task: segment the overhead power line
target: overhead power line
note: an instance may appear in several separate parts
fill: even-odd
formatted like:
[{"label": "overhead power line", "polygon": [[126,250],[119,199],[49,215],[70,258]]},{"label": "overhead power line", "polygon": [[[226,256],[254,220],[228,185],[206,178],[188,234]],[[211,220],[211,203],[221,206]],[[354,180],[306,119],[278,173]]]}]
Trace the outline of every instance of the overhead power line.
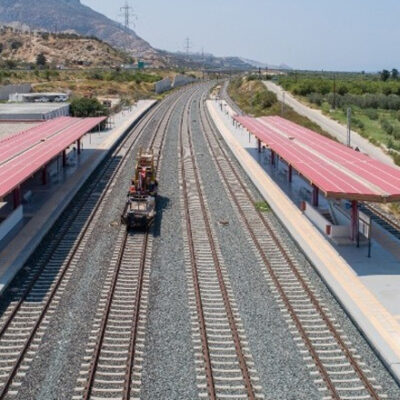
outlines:
[{"label": "overhead power line", "polygon": [[128,0],[126,0],[124,6],[120,8],[121,14],[119,15],[123,17],[124,22],[123,24],[126,30],[128,30],[135,26],[134,22],[137,18],[137,15],[133,13],[133,8],[130,4]]}]

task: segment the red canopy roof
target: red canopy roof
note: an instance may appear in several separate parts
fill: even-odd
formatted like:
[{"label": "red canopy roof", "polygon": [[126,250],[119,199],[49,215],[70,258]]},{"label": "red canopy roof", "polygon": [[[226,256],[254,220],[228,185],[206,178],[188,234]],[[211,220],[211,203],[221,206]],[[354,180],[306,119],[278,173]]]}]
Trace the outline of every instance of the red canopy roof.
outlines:
[{"label": "red canopy roof", "polygon": [[257,119],[238,116],[234,118],[294,168],[312,184],[318,187],[327,197],[379,202],[400,201],[400,169],[384,164],[301,126],[279,117],[266,117]]},{"label": "red canopy roof", "polygon": [[105,117],[83,119],[79,118],[61,117],[41,124],[31,129],[10,136],[0,141],[0,197],[3,197],[17,187],[50,161],[76,141],[106,119]]}]

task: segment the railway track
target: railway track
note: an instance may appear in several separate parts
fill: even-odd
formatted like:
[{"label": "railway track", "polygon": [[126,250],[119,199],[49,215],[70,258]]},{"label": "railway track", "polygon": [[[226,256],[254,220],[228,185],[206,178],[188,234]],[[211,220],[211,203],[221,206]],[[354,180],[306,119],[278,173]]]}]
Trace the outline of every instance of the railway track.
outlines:
[{"label": "railway track", "polygon": [[257,208],[254,198],[241,176],[241,174],[218,139],[218,134],[202,102],[199,103],[202,129],[219,175],[224,185],[229,198],[248,236],[249,244],[258,256],[265,277],[287,321],[290,331],[297,343],[313,378],[324,399],[346,400],[369,399],[382,399],[387,398],[356,350],[348,337],[346,337],[323,301],[316,293],[315,289],[295,257],[268,216]]},{"label": "railway track", "polygon": [[365,204],[365,203],[361,205],[361,211],[368,215],[374,221],[394,236],[395,238],[400,239],[400,225],[386,215],[374,206],[370,204]]},{"label": "railway track", "polygon": [[239,115],[243,115],[243,112],[235,102],[233,101],[228,93],[229,80],[222,82],[220,92],[220,97],[221,99],[225,99],[226,103]]},{"label": "railway track", "polygon": [[193,147],[191,126],[191,99],[188,103],[182,116],[179,138],[179,150],[181,202],[184,213],[184,248],[187,284],[192,327],[192,335],[195,351],[198,390],[200,398],[219,399],[264,399],[258,379],[227,273],[211,221],[207,203],[204,195]]},{"label": "railway track", "polygon": [[[100,300],[78,380],[73,399],[105,399],[109,398],[125,400],[139,398],[141,386],[141,374],[144,348],[145,344],[145,332],[147,316],[149,283],[153,240],[151,231],[141,232],[129,232],[125,226],[121,226],[108,273],[102,291]],[[153,149],[156,159],[156,170],[158,176],[161,164],[163,145],[177,100],[160,121],[150,142],[149,148]]]},{"label": "railway track", "polygon": [[172,105],[180,99],[178,93],[152,110],[139,124],[132,134],[128,135],[116,149],[111,157],[103,166],[101,170],[63,222],[60,229],[29,274],[24,285],[14,293],[14,300],[9,303],[0,320],[0,399],[16,396],[33,358],[37,351],[46,330],[78,262],[85,249],[88,241],[105,206],[113,184],[121,172],[138,140],[155,117],[160,114],[164,116]]},{"label": "railway track", "polygon": [[145,328],[151,258],[152,240],[148,232],[132,234],[125,229],[121,229],[114,252],[111,265],[105,282],[88,345],[75,392],[74,399],[106,398],[123,399],[135,398],[140,390],[141,363],[140,359],[143,354],[145,335]]}]

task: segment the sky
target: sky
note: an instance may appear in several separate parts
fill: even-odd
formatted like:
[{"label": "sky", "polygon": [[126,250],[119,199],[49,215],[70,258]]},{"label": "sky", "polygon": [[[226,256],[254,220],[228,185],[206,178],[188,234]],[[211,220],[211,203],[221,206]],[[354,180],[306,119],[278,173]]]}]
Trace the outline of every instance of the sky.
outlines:
[{"label": "sky", "polygon": [[[384,69],[400,68],[400,0],[203,0],[190,2],[186,0],[129,0],[137,17],[134,30],[154,47],[172,51],[184,51],[186,36],[191,40],[191,51],[198,52],[204,51],[219,56],[237,56],[272,64],[284,63],[295,69],[351,71],[378,71]],[[122,22],[120,9],[126,0],[81,0],[81,2],[117,21]]]}]

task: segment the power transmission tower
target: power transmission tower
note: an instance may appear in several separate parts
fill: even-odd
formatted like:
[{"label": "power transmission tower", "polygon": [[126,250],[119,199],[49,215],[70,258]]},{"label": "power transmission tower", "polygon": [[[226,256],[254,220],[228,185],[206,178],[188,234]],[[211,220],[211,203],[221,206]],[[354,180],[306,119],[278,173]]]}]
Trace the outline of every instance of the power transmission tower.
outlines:
[{"label": "power transmission tower", "polygon": [[124,6],[120,8],[121,13],[122,12],[121,16],[123,17],[125,30],[129,30],[132,27],[134,27],[134,23],[133,20],[137,19],[137,17],[133,12],[133,7],[130,5],[128,0],[125,0],[125,2]]},{"label": "power transmission tower", "polygon": [[185,47],[187,58],[188,62],[189,60],[189,55],[191,47],[190,39],[188,36],[185,41]]}]

